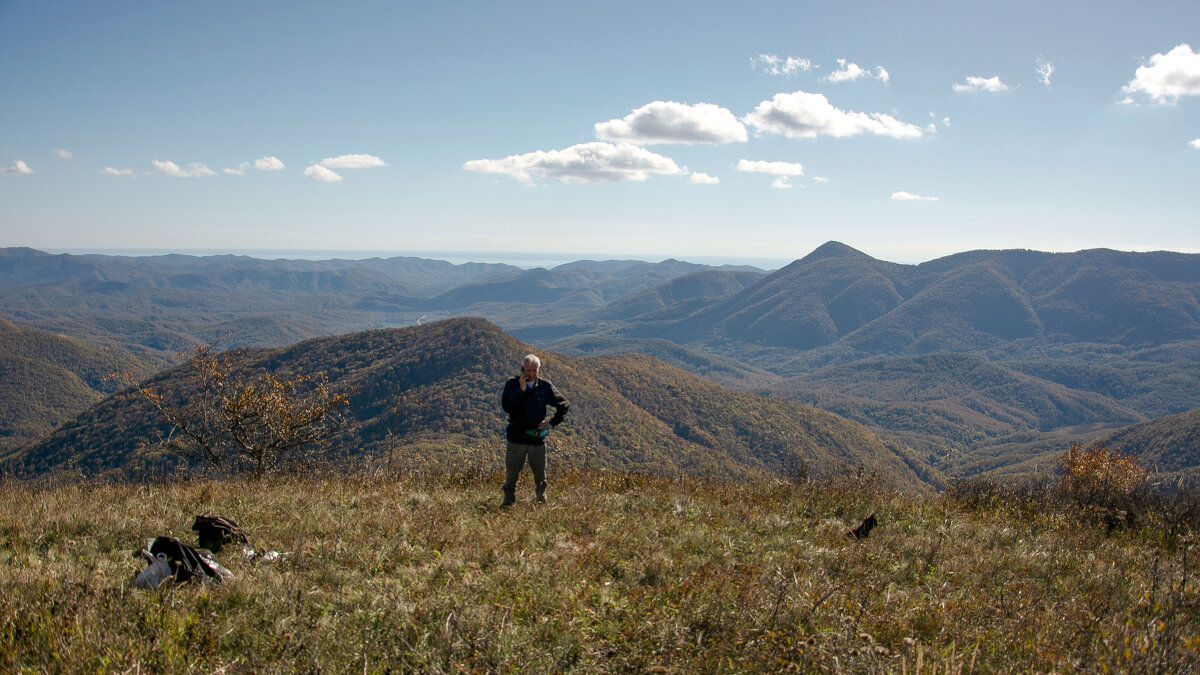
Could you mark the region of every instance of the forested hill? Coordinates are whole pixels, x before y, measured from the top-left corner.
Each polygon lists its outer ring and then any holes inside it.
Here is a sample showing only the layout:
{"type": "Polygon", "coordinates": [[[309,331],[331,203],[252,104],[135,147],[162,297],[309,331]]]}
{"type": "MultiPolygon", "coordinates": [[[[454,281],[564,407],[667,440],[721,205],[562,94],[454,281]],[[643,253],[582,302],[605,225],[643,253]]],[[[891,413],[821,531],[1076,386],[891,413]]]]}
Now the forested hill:
{"type": "Polygon", "coordinates": [[[652,321],[653,316],[643,316],[644,323],[628,328],[632,336],[669,338],[684,343],[716,338],[760,346],[804,350],[835,346],[845,352],[840,359],[883,354],[913,354],[993,348],[1014,340],[1044,345],[1083,342],[1136,346],[1200,338],[1200,255],[1165,252],[1131,253],[1103,250],[1056,253],[1028,251],[972,251],[913,266],[884,262],[837,242],[829,242],[803,258],[683,318],[668,322],[652,321]]]}
{"type": "Polygon", "coordinates": [[[1155,472],[1160,480],[1170,480],[1174,478],[1186,478],[1194,482],[1200,478],[1200,407],[1185,412],[1156,419],[1121,429],[1103,438],[1103,442],[1112,449],[1131,454],[1137,455],[1140,463],[1155,472]]]}
{"type": "MultiPolygon", "coordinates": [[[[933,478],[927,467],[906,458],[859,424],[805,405],[729,390],[652,358],[638,355],[574,357],[539,351],[510,337],[486,320],[466,318],[401,329],[383,329],[309,340],[285,348],[237,351],[238,360],[248,369],[285,374],[325,372],[336,389],[351,393],[350,422],[336,441],[335,452],[347,462],[386,458],[398,464],[428,468],[461,466],[465,462],[499,462],[504,421],[499,406],[499,393],[505,380],[517,371],[521,355],[533,350],[545,359],[545,373],[572,403],[567,422],[553,432],[550,443],[556,464],[670,473],[679,472],[733,476],[767,475],[796,465],[796,457],[814,474],[866,468],[899,487],[918,488],[925,483],[919,475],[933,478]]],[[[29,449],[6,468],[42,474],[72,466],[86,473],[148,471],[172,462],[140,448],[164,432],[146,401],[128,391],[109,397],[29,449]]],[[[172,396],[187,395],[190,379],[182,368],[162,373],[147,384],[172,396]]]]}
{"type": "Polygon", "coordinates": [[[91,346],[50,332],[15,324],[0,318],[0,456],[16,447],[49,433],[52,429],[123,386],[111,375],[131,371],[152,372],[153,368],[122,349],[91,346]]]}

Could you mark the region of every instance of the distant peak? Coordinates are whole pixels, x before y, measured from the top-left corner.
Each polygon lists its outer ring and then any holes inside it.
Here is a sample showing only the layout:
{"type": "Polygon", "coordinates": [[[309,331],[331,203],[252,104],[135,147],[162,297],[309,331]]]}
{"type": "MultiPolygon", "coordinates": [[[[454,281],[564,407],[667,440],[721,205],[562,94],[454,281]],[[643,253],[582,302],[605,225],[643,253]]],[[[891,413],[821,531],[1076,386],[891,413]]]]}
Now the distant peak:
{"type": "Polygon", "coordinates": [[[803,258],[800,262],[812,262],[821,259],[843,257],[860,257],[869,258],[870,256],[840,242],[834,241],[829,241],[819,247],[803,258]]]}

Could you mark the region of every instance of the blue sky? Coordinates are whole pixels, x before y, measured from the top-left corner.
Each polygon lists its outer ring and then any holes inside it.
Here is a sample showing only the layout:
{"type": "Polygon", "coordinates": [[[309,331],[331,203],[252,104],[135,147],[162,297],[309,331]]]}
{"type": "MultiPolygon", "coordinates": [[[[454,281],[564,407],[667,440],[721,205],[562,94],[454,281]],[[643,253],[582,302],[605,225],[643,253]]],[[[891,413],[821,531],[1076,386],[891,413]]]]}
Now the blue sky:
{"type": "Polygon", "coordinates": [[[546,251],[596,256],[794,259],[836,239],[881,259],[910,263],[977,248],[1168,250],[1200,252],[1200,2],[607,2],[0,2],[0,245],[65,250],[106,248],[432,251],[546,251]]]}

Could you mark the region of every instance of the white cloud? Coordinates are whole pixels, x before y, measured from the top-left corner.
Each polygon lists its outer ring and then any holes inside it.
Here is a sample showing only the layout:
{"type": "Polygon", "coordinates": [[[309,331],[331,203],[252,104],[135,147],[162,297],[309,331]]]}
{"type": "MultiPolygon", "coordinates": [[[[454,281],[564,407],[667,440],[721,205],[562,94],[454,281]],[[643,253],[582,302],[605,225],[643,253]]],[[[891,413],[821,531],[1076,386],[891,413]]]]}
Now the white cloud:
{"type": "Polygon", "coordinates": [[[736,166],[736,170],[744,172],[761,173],[771,174],[779,176],[800,176],[804,175],[804,168],[802,164],[796,163],[777,161],[763,161],[740,159],[736,166]]]}
{"type": "Polygon", "coordinates": [[[777,189],[788,189],[794,186],[790,181],[791,177],[804,175],[804,169],[803,164],[777,161],[763,161],[740,159],[736,166],[736,170],[743,172],[770,174],[776,177],[769,187],[777,189]]]}
{"type": "Polygon", "coordinates": [[[132,169],[118,169],[111,167],[104,167],[101,171],[102,174],[108,176],[125,176],[134,177],[135,175],[132,169]]]}
{"type": "MultiPolygon", "coordinates": [[[[388,165],[380,158],[376,156],[365,154],[348,154],[335,157],[326,158],[321,160],[319,164],[324,167],[330,169],[371,168],[386,166],[388,165]]],[[[272,160],[279,162],[275,157],[268,157],[256,161],[256,168],[264,168],[258,166],[258,162],[265,160],[272,160]]],[[[280,161],[280,168],[282,168],[282,164],[280,161]]]]}
{"type": "Polygon", "coordinates": [[[752,67],[772,75],[790,75],[800,71],[807,72],[816,66],[809,60],[804,58],[789,57],[782,59],[775,55],[761,54],[755,59],[751,59],[752,67]]]}
{"type": "Polygon", "coordinates": [[[986,78],[975,76],[966,76],[966,83],[956,83],[952,85],[953,91],[961,93],[969,93],[982,91],[987,92],[1002,92],[1010,90],[1009,86],[1001,82],[999,76],[994,76],[990,78],[986,78]]]}
{"type": "Polygon", "coordinates": [[[886,83],[890,80],[890,75],[884,68],[877,66],[873,72],[865,69],[854,63],[848,63],[846,59],[838,59],[839,68],[823,79],[828,82],[835,83],[857,80],[864,77],[870,77],[886,83]]]}
{"type": "Polygon", "coordinates": [[[1194,148],[1199,149],[1200,149],[1200,138],[1198,138],[1194,140],[1189,142],[1189,145],[1194,148]]]}
{"type": "Polygon", "coordinates": [[[693,184],[719,184],[720,180],[718,177],[711,176],[702,172],[693,172],[688,179],[688,183],[693,184]]]}
{"type": "Polygon", "coordinates": [[[715,144],[746,141],[748,136],[744,125],[727,109],[708,103],[690,105],[671,101],[655,101],[635,110],[623,118],[595,124],[595,134],[600,139],[619,142],[628,142],[641,145],[660,143],[710,143],[715,144]]]}
{"type": "Polygon", "coordinates": [[[318,164],[314,164],[307,167],[304,172],[305,176],[313,180],[320,182],[337,182],[343,180],[341,176],[335,172],[325,167],[318,164]]]}
{"type": "Polygon", "coordinates": [[[187,169],[182,169],[172,161],[166,160],[152,160],[152,164],[156,172],[163,175],[180,178],[188,178],[203,177],[215,175],[213,171],[203,164],[199,163],[189,163],[187,169]]]}
{"type": "Polygon", "coordinates": [[[497,159],[469,160],[462,167],[469,171],[508,175],[526,184],[531,184],[534,175],[569,183],[591,183],[625,181],[645,181],[651,174],[672,175],[687,173],[670,159],[629,143],[612,144],[604,142],[591,142],[571,146],[561,150],[539,151],[497,159]]]}
{"type": "Polygon", "coordinates": [[[71,151],[64,149],[53,149],[53,152],[57,158],[68,159],[73,157],[73,153],[71,151]]]}
{"type": "Polygon", "coordinates": [[[769,101],[762,101],[753,112],[743,118],[744,122],[756,128],[759,133],[766,132],[778,133],[791,138],[815,138],[820,135],[843,137],[866,133],[901,138],[920,138],[924,132],[920,127],[902,122],[888,115],[881,113],[846,112],[835,107],[821,94],[798,91],[793,93],[778,93],[769,101]]]}
{"type": "Polygon", "coordinates": [[[940,120],[939,120],[936,112],[930,111],[929,115],[931,122],[926,125],[926,129],[932,134],[938,132],[938,125],[939,121],[944,126],[950,126],[950,117],[944,117],[940,120]]]}
{"type": "Polygon", "coordinates": [[[0,172],[8,174],[32,174],[35,172],[22,160],[15,160],[11,167],[0,169],[0,172]]]}
{"type": "Polygon", "coordinates": [[[1050,88],[1051,84],[1051,77],[1055,69],[1053,64],[1042,59],[1039,59],[1037,63],[1036,71],[1038,75],[1038,79],[1045,87],[1050,88]]]}
{"type": "Polygon", "coordinates": [[[900,191],[892,193],[891,198],[892,200],[901,201],[940,201],[937,197],[924,196],[907,192],[908,191],[900,191]]]}
{"type": "Polygon", "coordinates": [[[1137,68],[1133,79],[1122,90],[1128,94],[1144,93],[1160,104],[1173,103],[1181,96],[1200,95],[1200,54],[1196,54],[1188,44],[1180,44],[1165,54],[1156,54],[1150,58],[1149,65],[1144,65],[1137,68]]]}
{"type": "Polygon", "coordinates": [[[256,169],[266,171],[277,171],[282,170],[286,167],[283,162],[274,156],[265,156],[252,162],[240,162],[236,168],[226,168],[222,171],[229,175],[244,176],[247,170],[252,166],[256,169]]]}
{"type": "Polygon", "coordinates": [[[254,161],[254,168],[265,171],[274,171],[283,170],[285,167],[284,163],[276,157],[272,156],[265,156],[254,161]]]}
{"type": "Polygon", "coordinates": [[[814,182],[827,183],[831,180],[827,177],[821,176],[814,176],[812,179],[814,182]]]}

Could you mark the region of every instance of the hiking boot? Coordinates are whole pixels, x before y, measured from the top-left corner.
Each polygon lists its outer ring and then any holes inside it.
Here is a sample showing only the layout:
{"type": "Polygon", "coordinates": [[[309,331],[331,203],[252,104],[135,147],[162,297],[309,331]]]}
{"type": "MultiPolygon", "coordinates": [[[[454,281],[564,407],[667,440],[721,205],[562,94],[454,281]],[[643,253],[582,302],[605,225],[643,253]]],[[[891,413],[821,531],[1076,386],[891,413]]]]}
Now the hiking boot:
{"type": "Polygon", "coordinates": [[[500,505],[501,508],[506,508],[512,506],[515,502],[515,493],[511,493],[506,491],[502,502],[500,505]]]}
{"type": "Polygon", "coordinates": [[[536,500],[540,503],[546,503],[547,501],[546,495],[547,483],[544,482],[536,487],[536,500]]]}

